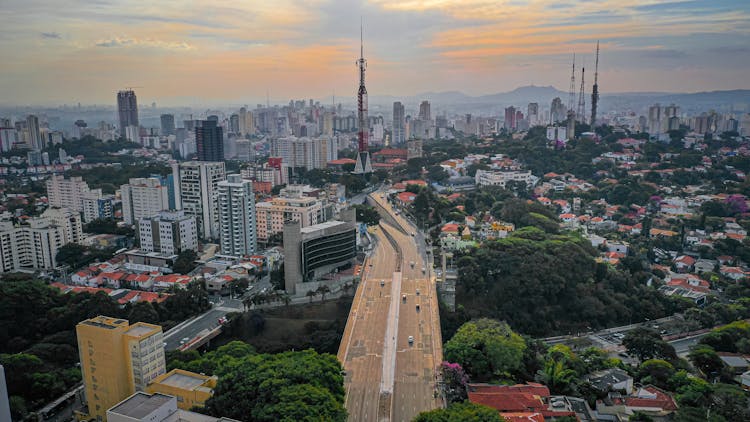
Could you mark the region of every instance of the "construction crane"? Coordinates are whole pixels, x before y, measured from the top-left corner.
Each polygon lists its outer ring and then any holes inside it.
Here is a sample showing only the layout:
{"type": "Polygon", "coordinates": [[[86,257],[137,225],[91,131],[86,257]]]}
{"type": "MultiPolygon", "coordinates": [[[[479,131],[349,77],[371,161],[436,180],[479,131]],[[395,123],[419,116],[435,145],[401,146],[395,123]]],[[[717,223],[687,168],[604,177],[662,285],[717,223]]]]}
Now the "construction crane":
{"type": "Polygon", "coordinates": [[[577,114],[578,117],[582,123],[586,123],[585,108],[585,67],[582,67],[582,72],[580,90],[578,103],[577,114]]]}
{"type": "Polygon", "coordinates": [[[594,84],[593,84],[591,100],[592,101],[591,108],[591,118],[590,122],[591,126],[591,129],[593,132],[596,126],[597,109],[599,97],[598,82],[598,73],[599,51],[599,41],[597,41],[596,54],[595,71],[594,84]]]}

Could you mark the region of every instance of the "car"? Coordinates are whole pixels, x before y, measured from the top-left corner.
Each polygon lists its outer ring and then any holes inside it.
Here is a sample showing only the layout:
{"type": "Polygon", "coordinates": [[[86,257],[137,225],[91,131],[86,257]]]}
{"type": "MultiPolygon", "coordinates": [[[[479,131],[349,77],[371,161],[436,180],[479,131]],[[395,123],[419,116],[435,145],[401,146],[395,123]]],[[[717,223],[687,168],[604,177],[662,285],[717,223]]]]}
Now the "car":
{"type": "Polygon", "coordinates": [[[410,261],[410,267],[413,268],[414,268],[415,264],[414,261],[410,261]]]}
{"type": "Polygon", "coordinates": [[[188,337],[186,337],[182,339],[181,342],[187,342],[191,339],[188,337]]]}
{"type": "Polygon", "coordinates": [[[420,306],[418,303],[416,306],[416,311],[419,312],[420,310],[420,306]]]}
{"type": "Polygon", "coordinates": [[[411,232],[411,236],[414,237],[415,236],[415,232],[411,232]]]}
{"type": "Polygon", "coordinates": [[[621,357],[626,358],[628,357],[627,353],[623,352],[622,352],[618,354],[621,357]]]}
{"type": "Polygon", "coordinates": [[[420,294],[420,293],[419,289],[416,289],[416,295],[419,296],[420,294]]]}
{"type": "Polygon", "coordinates": [[[426,272],[426,268],[424,267],[423,266],[421,270],[424,275],[426,272]]]}
{"type": "Polygon", "coordinates": [[[413,336],[409,336],[408,338],[408,342],[411,346],[414,342],[414,338],[413,336]]]}
{"type": "Polygon", "coordinates": [[[381,280],[380,282],[380,286],[383,287],[385,283],[384,284],[384,280],[381,280]]]}
{"type": "Polygon", "coordinates": [[[402,295],[402,300],[405,304],[407,300],[407,297],[404,293],[404,295],[402,295]]]}

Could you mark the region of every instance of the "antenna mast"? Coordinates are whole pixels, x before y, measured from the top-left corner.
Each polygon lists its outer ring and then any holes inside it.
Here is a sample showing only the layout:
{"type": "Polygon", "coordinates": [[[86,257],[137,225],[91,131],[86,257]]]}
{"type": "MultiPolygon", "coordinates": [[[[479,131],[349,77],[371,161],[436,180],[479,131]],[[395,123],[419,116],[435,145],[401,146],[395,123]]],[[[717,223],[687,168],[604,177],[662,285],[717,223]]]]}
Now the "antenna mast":
{"type": "Polygon", "coordinates": [[[598,73],[599,51],[599,41],[597,41],[596,58],[595,73],[594,86],[593,84],[592,94],[591,117],[591,121],[590,121],[592,132],[596,126],[597,110],[598,102],[599,98],[598,81],[598,73]]]}
{"type": "Polygon", "coordinates": [[[578,105],[577,114],[583,124],[586,122],[585,109],[585,67],[582,67],[582,73],[580,89],[578,105]]]}
{"type": "Polygon", "coordinates": [[[568,109],[570,113],[573,109],[575,101],[575,52],[573,58],[572,71],[571,75],[569,92],[568,109]]]}

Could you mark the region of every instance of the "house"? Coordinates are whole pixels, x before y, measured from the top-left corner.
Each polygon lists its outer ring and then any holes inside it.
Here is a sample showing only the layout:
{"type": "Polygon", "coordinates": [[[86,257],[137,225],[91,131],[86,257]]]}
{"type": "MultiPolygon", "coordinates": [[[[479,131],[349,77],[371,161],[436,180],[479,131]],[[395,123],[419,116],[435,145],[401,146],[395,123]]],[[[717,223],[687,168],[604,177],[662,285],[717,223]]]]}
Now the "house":
{"type": "Polygon", "coordinates": [[[610,391],[623,391],[629,395],[633,393],[633,378],[625,371],[619,368],[613,368],[611,369],[603,370],[592,373],[583,378],[590,383],[594,388],[603,393],[606,393],[610,391]]]}
{"type": "Polygon", "coordinates": [[[748,371],[741,374],[740,379],[740,383],[742,387],[746,390],[750,390],[750,371],[748,371]]]}
{"type": "Polygon", "coordinates": [[[457,236],[459,232],[459,228],[458,224],[454,223],[446,223],[441,229],[441,234],[446,235],[455,235],[457,236]]]}
{"type": "Polygon", "coordinates": [[[717,354],[724,364],[732,370],[733,374],[738,375],[750,370],[750,361],[747,356],[741,354],[724,352],[717,352],[717,354]]]}
{"type": "Polygon", "coordinates": [[[631,395],[624,396],[619,393],[610,393],[605,399],[596,401],[596,414],[597,420],[616,421],[626,421],[637,412],[644,413],[655,419],[664,420],[661,418],[667,418],[677,410],[677,405],[672,396],[662,390],[652,385],[648,385],[639,389],[631,395]]]}
{"type": "Polygon", "coordinates": [[[700,274],[701,273],[713,272],[717,264],[716,261],[708,259],[699,259],[695,262],[694,266],[694,271],[700,274]]]}
{"type": "Polygon", "coordinates": [[[719,273],[724,276],[733,280],[737,281],[745,278],[745,273],[742,269],[738,267],[726,266],[720,266],[719,273]]]}
{"type": "Polygon", "coordinates": [[[606,246],[608,251],[611,252],[615,252],[627,255],[628,251],[628,244],[623,242],[607,242],[606,246]]]}
{"type": "Polygon", "coordinates": [[[543,419],[568,416],[576,418],[576,411],[550,409],[549,401],[550,393],[548,387],[535,383],[511,385],[468,384],[468,397],[470,402],[487,406],[498,410],[504,419],[507,415],[513,418],[527,418],[525,419],[508,419],[520,421],[534,421],[539,419],[528,419],[536,413],[542,413],[543,419]]]}
{"type": "Polygon", "coordinates": [[[696,259],[690,256],[685,255],[681,255],[675,259],[674,264],[675,267],[678,273],[686,273],[691,271],[696,261],[696,259]]]}
{"type": "Polygon", "coordinates": [[[408,205],[412,203],[415,199],[417,195],[411,192],[405,191],[406,192],[402,192],[397,195],[397,200],[403,205],[408,205]]]}

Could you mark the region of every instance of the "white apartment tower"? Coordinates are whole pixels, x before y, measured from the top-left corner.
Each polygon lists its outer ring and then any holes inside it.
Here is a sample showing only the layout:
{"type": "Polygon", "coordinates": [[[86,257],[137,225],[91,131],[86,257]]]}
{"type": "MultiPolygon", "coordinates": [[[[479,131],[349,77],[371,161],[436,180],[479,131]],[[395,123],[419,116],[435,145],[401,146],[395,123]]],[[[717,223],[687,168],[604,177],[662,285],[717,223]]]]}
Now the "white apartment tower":
{"type": "Polygon", "coordinates": [[[47,195],[48,199],[48,203],[50,207],[67,208],[79,212],[83,210],[82,202],[83,196],[91,191],[87,183],[80,177],[73,177],[66,179],[61,175],[52,175],[46,182],[47,195]]]}
{"type": "Polygon", "coordinates": [[[49,208],[43,212],[41,216],[57,226],[61,227],[63,230],[63,244],[74,243],[81,244],[83,239],[82,219],[80,213],[66,208],[49,208]]]}
{"type": "Polygon", "coordinates": [[[154,216],[163,210],[169,209],[168,192],[167,186],[162,185],[158,178],[131,178],[128,184],[121,186],[122,207],[123,219],[126,224],[134,224],[142,218],[148,218],[154,216]]]}
{"type": "Polygon", "coordinates": [[[225,164],[221,162],[190,161],[173,165],[173,175],[175,187],[175,204],[177,209],[184,210],[185,214],[196,217],[199,236],[208,239],[215,239],[219,237],[218,188],[218,183],[226,179],[225,164]]]}
{"type": "Polygon", "coordinates": [[[140,242],[140,249],[145,252],[154,252],[169,256],[176,255],[185,250],[198,250],[198,234],[195,216],[186,216],[183,211],[161,211],[157,215],[150,217],[144,217],[138,220],[138,230],[140,242]]]}
{"type": "Polygon", "coordinates": [[[219,193],[220,235],[222,255],[238,256],[251,255],[255,253],[257,244],[255,200],[251,181],[245,180],[238,174],[227,175],[227,180],[223,181],[218,184],[219,193]]]}
{"type": "Polygon", "coordinates": [[[45,218],[31,218],[26,225],[15,226],[9,221],[0,222],[0,272],[8,272],[35,269],[51,269],[56,267],[56,256],[59,249],[65,244],[64,240],[65,236],[63,228],[53,224],[45,218]]]}

